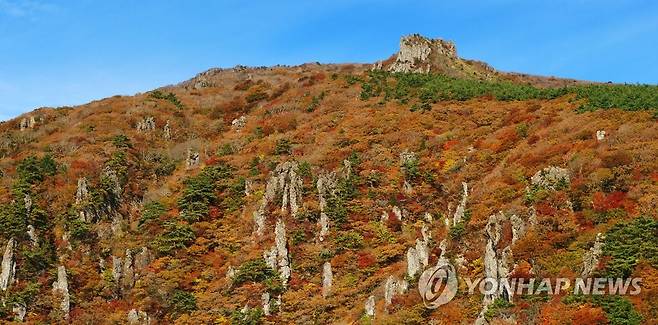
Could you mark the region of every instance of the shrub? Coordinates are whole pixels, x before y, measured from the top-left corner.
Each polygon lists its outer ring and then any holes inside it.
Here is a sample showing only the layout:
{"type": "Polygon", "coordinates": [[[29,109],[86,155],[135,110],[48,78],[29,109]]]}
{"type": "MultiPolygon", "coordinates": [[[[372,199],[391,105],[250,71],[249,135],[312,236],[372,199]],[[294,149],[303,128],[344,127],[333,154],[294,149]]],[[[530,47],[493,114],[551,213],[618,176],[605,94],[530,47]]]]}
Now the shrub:
{"type": "Polygon", "coordinates": [[[273,152],[277,155],[288,155],[292,154],[292,144],[290,140],[288,139],[281,139],[276,142],[275,151],[273,152]]]}
{"type": "Polygon", "coordinates": [[[180,290],[176,290],[171,297],[169,302],[174,315],[178,316],[182,314],[186,314],[191,312],[197,310],[197,306],[196,297],[191,293],[186,291],[180,290]]]}
{"type": "Polygon", "coordinates": [[[243,312],[239,310],[234,311],[231,315],[231,325],[257,325],[262,324],[262,319],[264,316],[264,312],[259,308],[252,308],[254,309],[249,309],[243,312]]]}
{"type": "Polygon", "coordinates": [[[266,280],[277,276],[276,272],[267,265],[263,259],[255,259],[246,262],[242,264],[236,272],[233,282],[234,286],[240,286],[245,283],[250,282],[262,282],[266,280]]]}
{"type": "Polygon", "coordinates": [[[154,250],[162,255],[167,255],[179,249],[185,248],[195,240],[196,236],[193,230],[189,225],[174,221],[170,221],[164,224],[165,232],[154,239],[151,246],[152,246],[154,250]]]}
{"type": "Polygon", "coordinates": [[[145,224],[158,219],[166,212],[166,208],[162,203],[158,202],[150,202],[145,205],[139,222],[140,227],[145,224]]]}
{"type": "Polygon", "coordinates": [[[465,101],[476,97],[490,96],[498,100],[505,101],[540,99],[553,99],[569,94],[576,94],[576,100],[583,101],[578,111],[590,111],[600,109],[618,108],[624,110],[634,111],[641,110],[653,110],[658,112],[658,87],[646,85],[581,85],[559,88],[540,88],[529,85],[507,81],[484,81],[472,79],[461,79],[439,74],[401,73],[393,73],[380,70],[370,71],[366,79],[350,79],[353,83],[360,82],[362,90],[360,96],[363,101],[372,97],[384,95],[384,100],[395,99],[404,104],[411,98],[416,98],[420,102],[411,106],[418,110],[427,109],[429,104],[442,100],[454,100],[465,101]]]}
{"type": "Polygon", "coordinates": [[[58,167],[51,155],[46,155],[41,159],[39,159],[35,156],[29,156],[18,163],[17,170],[19,180],[29,184],[34,184],[43,181],[46,176],[54,176],[57,172],[58,167]]]}
{"type": "Polygon", "coordinates": [[[121,134],[122,135],[117,135],[112,138],[112,142],[115,147],[120,149],[123,148],[131,148],[133,147],[131,142],[129,138],[125,135],[121,134]]]}
{"type": "Polygon", "coordinates": [[[268,98],[268,94],[266,92],[262,91],[256,91],[246,96],[245,101],[246,99],[247,103],[254,103],[268,98]]]}
{"type": "Polygon", "coordinates": [[[641,217],[632,221],[619,223],[612,227],[606,234],[603,250],[604,254],[612,257],[611,261],[606,265],[608,276],[615,278],[625,278],[630,276],[635,266],[640,259],[646,260],[655,267],[658,267],[658,231],[658,221],[645,217],[641,217]]]}
{"type": "Polygon", "coordinates": [[[642,324],[642,317],[634,308],[632,303],[626,299],[619,296],[611,295],[605,295],[601,296],[592,296],[592,302],[601,307],[605,312],[610,324],[613,325],[629,325],[642,324]]]}
{"type": "Polygon", "coordinates": [[[176,108],[180,109],[184,109],[184,106],[174,93],[170,92],[166,93],[166,94],[162,92],[159,90],[155,90],[150,93],[150,97],[157,99],[165,100],[173,104],[176,108]]]}
{"type": "Polygon", "coordinates": [[[363,247],[363,240],[364,240],[362,235],[358,233],[353,231],[344,232],[337,236],[335,240],[335,244],[338,250],[353,249],[359,249],[363,247]]]}

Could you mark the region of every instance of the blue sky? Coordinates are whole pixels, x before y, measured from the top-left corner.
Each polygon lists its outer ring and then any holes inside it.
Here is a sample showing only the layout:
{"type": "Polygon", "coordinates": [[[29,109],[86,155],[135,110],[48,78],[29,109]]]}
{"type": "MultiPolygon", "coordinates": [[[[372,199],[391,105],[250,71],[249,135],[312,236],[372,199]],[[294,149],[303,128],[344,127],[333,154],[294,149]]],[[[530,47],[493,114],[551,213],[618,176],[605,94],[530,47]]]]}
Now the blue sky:
{"type": "Polygon", "coordinates": [[[461,56],[485,61],[501,70],[560,76],[591,80],[658,84],[658,1],[604,0],[513,0],[391,1],[387,0],[227,1],[76,0],[0,0],[0,121],[42,106],[74,105],[118,94],[132,94],[185,80],[211,67],[229,67],[239,64],[254,66],[311,62],[374,62],[396,52],[400,35],[414,33],[454,40],[461,56]]]}

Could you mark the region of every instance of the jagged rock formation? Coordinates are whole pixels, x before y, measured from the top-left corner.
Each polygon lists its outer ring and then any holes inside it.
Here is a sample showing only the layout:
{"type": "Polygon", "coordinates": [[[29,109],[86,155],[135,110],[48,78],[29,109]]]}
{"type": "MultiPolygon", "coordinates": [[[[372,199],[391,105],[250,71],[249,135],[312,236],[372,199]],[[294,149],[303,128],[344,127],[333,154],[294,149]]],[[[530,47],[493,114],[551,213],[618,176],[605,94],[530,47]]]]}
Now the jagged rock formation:
{"type": "Polygon", "coordinates": [[[188,149],[187,154],[186,163],[186,167],[188,170],[194,168],[198,166],[200,162],[200,155],[198,152],[194,152],[190,149],[188,149]]]}
{"type": "Polygon", "coordinates": [[[55,299],[59,300],[59,309],[62,314],[63,319],[67,320],[69,319],[70,303],[70,299],[66,269],[64,266],[59,266],[57,272],[57,280],[53,284],[53,289],[52,291],[55,299]]]}
{"type": "Polygon", "coordinates": [[[329,230],[329,218],[325,211],[327,207],[327,200],[330,196],[334,196],[336,191],[337,183],[337,179],[336,172],[331,172],[319,176],[317,182],[317,188],[319,199],[319,204],[320,216],[319,221],[320,231],[318,237],[319,241],[323,241],[329,230]]]}
{"type": "Polygon", "coordinates": [[[401,37],[400,44],[400,49],[396,56],[394,61],[388,66],[378,63],[374,68],[385,69],[392,72],[439,73],[454,77],[484,79],[492,79],[497,75],[496,71],[492,68],[484,63],[462,59],[458,57],[456,50],[455,43],[439,39],[430,39],[417,34],[401,37]]]}
{"type": "Polygon", "coordinates": [[[26,306],[22,304],[17,303],[12,307],[12,311],[14,315],[14,320],[17,322],[24,322],[27,311],[26,306]]]}
{"type": "Polygon", "coordinates": [[[604,140],[606,135],[606,131],[604,130],[598,130],[596,133],[596,137],[598,141],[602,141],[604,140]]]}
{"type": "Polygon", "coordinates": [[[112,256],[112,273],[114,284],[118,294],[122,294],[134,287],[136,281],[142,274],[150,262],[151,258],[151,254],[147,248],[143,247],[138,253],[134,254],[130,249],[126,249],[124,258],[112,256]]]}
{"type": "Polygon", "coordinates": [[[384,295],[385,301],[387,306],[391,304],[394,296],[400,294],[404,294],[408,288],[408,284],[405,280],[401,280],[391,274],[387,279],[384,286],[384,295]]]}
{"type": "Polygon", "coordinates": [[[604,236],[599,232],[593,245],[588,252],[585,253],[583,257],[583,265],[581,273],[581,277],[584,278],[590,277],[598,265],[601,256],[603,252],[603,242],[604,236]]]}
{"type": "Polygon", "coordinates": [[[456,225],[461,222],[464,218],[466,210],[466,206],[468,198],[468,184],[464,182],[462,182],[463,191],[462,198],[453,216],[453,225],[456,225]]]}
{"type": "Polygon", "coordinates": [[[376,304],[375,297],[371,295],[366,301],[365,306],[365,313],[367,317],[374,318],[375,316],[375,310],[376,304]]]}
{"type": "Polygon", "coordinates": [[[21,120],[19,125],[20,131],[24,131],[28,129],[33,129],[36,125],[36,120],[34,116],[30,116],[29,118],[24,118],[21,120]]]}
{"type": "Polygon", "coordinates": [[[326,262],[323,266],[323,282],[322,294],[324,298],[328,297],[330,295],[333,282],[333,274],[331,264],[330,262],[326,262]]]}
{"type": "Polygon", "coordinates": [[[89,199],[89,195],[88,184],[87,179],[83,177],[78,179],[78,183],[76,192],[75,201],[76,206],[81,204],[89,199]]]}
{"type": "Polygon", "coordinates": [[[245,117],[244,115],[240,117],[235,119],[231,122],[231,125],[234,130],[239,131],[245,127],[246,125],[246,120],[247,122],[246,115],[245,117]]]}
{"type": "Polygon", "coordinates": [[[266,217],[265,215],[268,204],[274,201],[277,194],[281,194],[282,199],[281,206],[283,212],[289,211],[294,218],[302,204],[303,181],[302,177],[298,174],[299,168],[297,163],[288,161],[278,165],[270,176],[266,185],[265,192],[258,209],[253,213],[253,217],[255,224],[255,232],[258,236],[262,236],[264,230],[266,217]]]}
{"type": "Polygon", "coordinates": [[[428,238],[421,239],[416,239],[416,246],[408,249],[407,254],[407,272],[408,276],[413,277],[420,271],[422,271],[429,263],[429,255],[428,238]]]}
{"type": "Polygon", "coordinates": [[[270,305],[271,301],[270,294],[266,292],[262,294],[261,299],[262,307],[264,315],[269,316],[271,315],[270,310],[270,305]]]}
{"type": "Polygon", "coordinates": [[[147,313],[143,311],[139,311],[135,309],[133,309],[128,312],[127,319],[127,321],[129,325],[149,325],[151,324],[151,320],[147,313]]]}
{"type": "Polygon", "coordinates": [[[171,121],[167,120],[163,130],[164,135],[163,135],[165,140],[170,141],[172,137],[171,130],[170,122],[171,121]]]}
{"type": "Polygon", "coordinates": [[[142,120],[138,122],[136,127],[139,132],[144,132],[151,131],[155,130],[156,126],[155,119],[152,117],[147,117],[142,120]]]}
{"type": "MultiPolygon", "coordinates": [[[[485,279],[491,279],[495,281],[499,281],[507,278],[514,268],[514,264],[511,246],[515,241],[522,237],[525,232],[526,227],[521,219],[517,215],[508,216],[501,212],[489,217],[485,230],[486,245],[485,248],[484,263],[485,279]],[[504,222],[510,222],[512,226],[512,242],[502,249],[498,249],[500,243],[502,239],[503,229],[504,222]]],[[[513,292],[508,292],[504,286],[498,286],[498,290],[491,294],[485,294],[483,300],[483,308],[475,324],[489,324],[484,316],[489,307],[496,299],[501,298],[508,302],[512,302],[513,292]]]]}
{"type": "Polygon", "coordinates": [[[28,225],[27,230],[28,237],[29,237],[33,247],[37,247],[39,244],[38,240],[38,236],[36,232],[36,230],[33,225],[28,225]]]}
{"type": "Polygon", "coordinates": [[[283,284],[285,286],[291,274],[290,262],[288,252],[286,233],[285,225],[283,220],[278,220],[275,230],[275,245],[269,250],[264,253],[264,258],[268,266],[273,269],[278,271],[283,284]]]}
{"type": "Polygon", "coordinates": [[[550,166],[534,174],[531,179],[531,184],[534,186],[546,189],[554,190],[558,188],[562,185],[569,184],[570,180],[570,175],[569,170],[554,166],[550,166]]]}
{"type": "Polygon", "coordinates": [[[3,257],[1,266],[0,279],[0,288],[3,292],[7,290],[9,286],[13,283],[15,275],[16,269],[16,263],[14,258],[14,254],[15,246],[16,245],[15,241],[12,237],[8,242],[5,249],[3,257]]]}

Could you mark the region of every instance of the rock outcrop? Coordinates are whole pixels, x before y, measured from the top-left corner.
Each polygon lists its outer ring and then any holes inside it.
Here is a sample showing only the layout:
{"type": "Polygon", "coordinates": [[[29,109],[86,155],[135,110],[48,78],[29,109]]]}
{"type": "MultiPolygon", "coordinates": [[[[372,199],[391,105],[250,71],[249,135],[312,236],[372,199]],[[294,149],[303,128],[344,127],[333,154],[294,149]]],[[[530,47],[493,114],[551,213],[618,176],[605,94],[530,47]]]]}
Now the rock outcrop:
{"type": "Polygon", "coordinates": [[[14,315],[14,320],[17,322],[23,322],[25,321],[25,317],[27,313],[27,310],[25,305],[18,303],[17,303],[12,307],[12,311],[14,315]]]}
{"type": "Polygon", "coordinates": [[[299,173],[299,167],[297,163],[288,161],[278,165],[269,177],[263,197],[257,210],[254,211],[253,216],[255,227],[255,232],[258,236],[262,236],[265,226],[267,206],[280,194],[282,199],[281,208],[283,212],[289,212],[294,218],[302,204],[303,180],[299,173]]]}
{"type": "Polygon", "coordinates": [[[332,286],[333,282],[333,274],[331,264],[330,262],[325,262],[323,266],[323,281],[322,294],[324,298],[328,297],[331,293],[332,286]]]}
{"type": "Polygon", "coordinates": [[[581,273],[581,277],[584,278],[590,277],[599,264],[599,260],[603,252],[603,242],[604,236],[600,233],[596,235],[596,239],[593,245],[588,252],[585,253],[583,257],[583,264],[581,273]]]}
{"type": "Polygon", "coordinates": [[[63,319],[67,320],[69,319],[70,303],[70,297],[69,293],[67,275],[66,270],[64,266],[59,266],[57,272],[57,280],[53,284],[53,288],[52,292],[55,299],[59,301],[58,307],[63,319]]]}
{"type": "Polygon", "coordinates": [[[337,176],[335,171],[330,173],[323,174],[318,177],[316,186],[318,191],[320,216],[319,221],[320,231],[318,237],[319,241],[323,241],[329,230],[329,218],[326,213],[327,205],[327,199],[335,195],[337,184],[337,176]]]}
{"type": "Polygon", "coordinates": [[[462,194],[462,198],[453,216],[453,225],[456,225],[462,222],[465,216],[467,200],[468,200],[468,184],[464,182],[462,182],[463,193],[462,194]]]}
{"type": "Polygon", "coordinates": [[[149,325],[151,324],[151,320],[147,313],[143,311],[133,309],[128,312],[127,319],[127,323],[130,325],[149,325]]]}
{"type": "Polygon", "coordinates": [[[401,280],[391,274],[387,279],[384,285],[384,298],[387,306],[391,304],[393,299],[395,295],[403,294],[408,290],[408,284],[405,280],[401,280]]]}
{"type": "Polygon", "coordinates": [[[138,122],[136,127],[139,132],[144,132],[151,131],[155,130],[156,126],[155,119],[152,117],[147,117],[142,120],[138,122]]]}
{"type": "Polygon", "coordinates": [[[29,129],[33,129],[36,125],[36,120],[34,116],[29,116],[31,117],[24,118],[20,121],[19,126],[20,131],[24,131],[29,129]]]}
{"type": "Polygon", "coordinates": [[[285,225],[283,220],[279,220],[276,225],[275,232],[275,245],[269,250],[265,252],[263,256],[268,266],[273,269],[278,271],[283,284],[284,286],[286,286],[291,274],[290,262],[288,252],[286,233],[285,225]]]}
{"type": "Polygon", "coordinates": [[[15,247],[16,245],[15,241],[12,237],[8,242],[5,249],[3,257],[1,266],[0,279],[0,290],[3,292],[7,290],[9,286],[13,283],[15,275],[16,269],[16,264],[14,256],[15,247]]]}
{"type": "Polygon", "coordinates": [[[492,79],[498,75],[496,71],[485,63],[462,59],[458,57],[454,43],[440,39],[430,39],[417,34],[401,37],[400,44],[400,49],[392,63],[387,65],[378,62],[372,69],[385,69],[391,72],[414,73],[438,73],[453,77],[463,78],[486,79],[492,79]]]}
{"type": "Polygon", "coordinates": [[[261,301],[263,312],[265,316],[270,316],[271,314],[270,310],[271,300],[270,294],[266,292],[267,293],[263,293],[261,297],[261,301]]]}
{"type": "Polygon", "coordinates": [[[365,315],[371,318],[374,318],[375,316],[375,310],[376,304],[375,297],[371,295],[366,301],[365,306],[365,315]]]}
{"type": "MultiPolygon", "coordinates": [[[[513,243],[524,235],[526,227],[522,219],[516,215],[508,216],[501,212],[489,217],[485,230],[485,234],[486,242],[484,258],[484,267],[485,279],[489,279],[498,283],[502,280],[506,280],[515,267],[511,248],[513,243]],[[501,249],[499,247],[503,238],[503,227],[505,222],[511,223],[513,240],[501,249]]],[[[489,307],[496,299],[501,298],[508,302],[512,302],[513,292],[509,292],[505,286],[498,285],[496,291],[490,294],[485,294],[483,300],[483,308],[475,324],[488,324],[485,315],[489,307]]]]}
{"type": "Polygon", "coordinates": [[[604,130],[598,130],[596,133],[596,137],[597,141],[601,141],[605,140],[606,135],[606,131],[604,130]]]}
{"type": "Polygon", "coordinates": [[[570,174],[568,170],[563,168],[552,166],[550,166],[534,174],[531,179],[531,184],[536,187],[542,188],[544,189],[555,190],[559,188],[564,185],[568,185],[570,181],[570,174]]]}
{"type": "Polygon", "coordinates": [[[123,258],[115,256],[112,256],[112,275],[117,294],[120,295],[125,293],[133,288],[137,280],[141,276],[151,260],[151,255],[149,251],[145,246],[137,254],[133,253],[130,249],[126,249],[125,254],[123,258]]]}
{"type": "Polygon", "coordinates": [[[170,122],[171,121],[167,120],[163,130],[163,135],[164,139],[168,141],[171,140],[172,136],[170,122]]]}
{"type": "Polygon", "coordinates": [[[244,115],[240,117],[233,120],[231,123],[232,128],[236,131],[239,131],[243,129],[246,125],[247,119],[244,115]]]}
{"type": "Polygon", "coordinates": [[[186,166],[187,170],[195,168],[200,164],[200,155],[198,152],[194,152],[190,149],[189,148],[187,152],[186,162],[186,166]]]}
{"type": "Polygon", "coordinates": [[[416,239],[416,246],[408,249],[407,254],[407,276],[414,277],[418,272],[423,270],[428,265],[429,261],[429,251],[428,242],[426,238],[421,239],[416,239]]]}

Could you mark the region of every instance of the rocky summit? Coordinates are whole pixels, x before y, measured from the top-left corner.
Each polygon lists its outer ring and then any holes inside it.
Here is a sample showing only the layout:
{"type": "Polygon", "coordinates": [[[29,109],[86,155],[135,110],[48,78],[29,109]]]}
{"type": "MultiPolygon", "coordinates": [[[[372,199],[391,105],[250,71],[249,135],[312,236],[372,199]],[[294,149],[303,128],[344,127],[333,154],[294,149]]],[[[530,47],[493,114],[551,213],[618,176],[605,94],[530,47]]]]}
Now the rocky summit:
{"type": "Polygon", "coordinates": [[[652,323],[658,318],[658,122],[658,86],[606,84],[499,71],[484,63],[460,57],[454,42],[412,35],[401,38],[399,52],[384,61],[366,64],[307,64],[292,66],[214,68],[181,83],[130,96],[115,96],[75,107],[41,108],[0,125],[0,253],[0,318],[2,323],[59,324],[629,324],[652,323]],[[567,278],[643,279],[641,289],[633,294],[586,295],[552,287],[533,292],[503,288],[484,292],[472,286],[472,280],[486,278],[519,280],[567,278]],[[453,270],[457,277],[454,298],[437,307],[419,289],[419,279],[427,279],[438,269],[453,270]]]}

